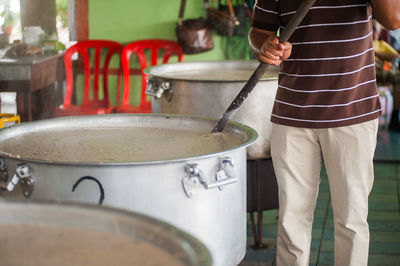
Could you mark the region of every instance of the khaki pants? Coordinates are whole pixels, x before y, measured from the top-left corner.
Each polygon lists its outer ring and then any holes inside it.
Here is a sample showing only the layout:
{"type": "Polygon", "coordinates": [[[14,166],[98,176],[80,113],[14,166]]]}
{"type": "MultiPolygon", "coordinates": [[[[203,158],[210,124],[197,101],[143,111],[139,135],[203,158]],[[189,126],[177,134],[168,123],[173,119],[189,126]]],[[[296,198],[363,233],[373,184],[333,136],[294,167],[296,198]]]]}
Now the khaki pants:
{"type": "Polygon", "coordinates": [[[272,129],[271,152],[279,189],[279,212],[277,266],[300,265],[304,266],[309,265],[309,261],[313,215],[318,193],[322,160],[324,161],[329,180],[331,197],[334,214],[335,238],[335,266],[366,266],[368,261],[369,243],[369,229],[367,221],[368,211],[368,196],[372,188],[374,176],[373,169],[373,158],[376,145],[378,119],[351,126],[323,129],[315,129],[291,127],[274,124],[272,129]]]}

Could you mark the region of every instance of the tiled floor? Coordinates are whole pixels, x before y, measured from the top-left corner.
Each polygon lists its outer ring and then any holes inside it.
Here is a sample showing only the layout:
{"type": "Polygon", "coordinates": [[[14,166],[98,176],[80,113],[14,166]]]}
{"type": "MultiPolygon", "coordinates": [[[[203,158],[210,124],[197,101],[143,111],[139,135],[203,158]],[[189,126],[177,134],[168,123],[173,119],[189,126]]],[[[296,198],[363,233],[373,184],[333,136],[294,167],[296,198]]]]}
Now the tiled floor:
{"type": "MultiPolygon", "coordinates": [[[[393,133],[381,128],[378,135],[378,142],[375,157],[375,180],[373,189],[370,196],[369,205],[370,245],[369,266],[386,265],[400,266],[400,260],[400,143],[400,133],[393,133]]],[[[334,261],[333,252],[333,216],[330,202],[329,187],[326,175],[323,172],[313,226],[312,241],[310,261],[310,265],[316,265],[320,266],[333,265],[334,261]]],[[[276,249],[277,219],[278,214],[277,210],[263,211],[263,243],[270,244],[268,248],[255,250],[249,247],[245,257],[240,266],[261,266],[274,265],[276,249]]],[[[248,232],[248,246],[253,243],[252,231],[249,225],[248,232]]]]}

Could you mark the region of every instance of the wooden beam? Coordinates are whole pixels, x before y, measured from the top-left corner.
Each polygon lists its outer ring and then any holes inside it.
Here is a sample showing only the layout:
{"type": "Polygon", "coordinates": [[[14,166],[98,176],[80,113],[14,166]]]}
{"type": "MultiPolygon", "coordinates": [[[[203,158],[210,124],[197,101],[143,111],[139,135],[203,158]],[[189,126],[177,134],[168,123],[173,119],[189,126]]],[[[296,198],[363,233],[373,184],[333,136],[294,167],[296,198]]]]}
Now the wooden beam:
{"type": "Polygon", "coordinates": [[[77,37],[77,41],[81,41],[88,40],[89,38],[89,0],[75,0],[75,10],[76,14],[75,19],[76,19],[77,37]]]}

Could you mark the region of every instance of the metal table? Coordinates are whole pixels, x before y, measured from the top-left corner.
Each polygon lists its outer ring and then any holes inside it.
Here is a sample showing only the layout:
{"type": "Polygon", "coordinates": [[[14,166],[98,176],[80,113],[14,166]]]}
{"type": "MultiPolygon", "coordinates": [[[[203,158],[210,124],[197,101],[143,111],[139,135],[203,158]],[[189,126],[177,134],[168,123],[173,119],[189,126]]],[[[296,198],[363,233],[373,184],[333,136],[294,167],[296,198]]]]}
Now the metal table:
{"type": "Polygon", "coordinates": [[[55,107],[62,103],[63,99],[63,81],[65,78],[65,72],[63,60],[63,53],[57,53],[59,54],[10,57],[0,57],[0,92],[17,92],[17,112],[21,118],[21,122],[25,122],[34,120],[52,117],[53,112],[55,107]]]}

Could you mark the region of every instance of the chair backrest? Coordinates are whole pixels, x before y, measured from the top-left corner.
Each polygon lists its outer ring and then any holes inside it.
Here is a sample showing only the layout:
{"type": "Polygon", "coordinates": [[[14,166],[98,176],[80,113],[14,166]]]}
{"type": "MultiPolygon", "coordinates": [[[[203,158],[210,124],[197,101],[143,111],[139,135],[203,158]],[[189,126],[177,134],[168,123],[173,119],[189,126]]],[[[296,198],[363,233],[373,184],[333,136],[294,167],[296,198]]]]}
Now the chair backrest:
{"type": "MultiPolygon", "coordinates": [[[[109,40],[88,40],[86,41],[81,41],[68,48],[65,54],[64,59],[66,74],[66,94],[64,102],[64,107],[67,108],[71,104],[74,86],[73,59],[73,54],[78,53],[83,63],[84,71],[84,87],[82,103],[82,107],[99,108],[104,108],[109,107],[108,75],[110,62],[113,55],[118,55],[118,59],[123,49],[123,44],[109,40]],[[103,99],[100,99],[99,86],[100,75],[103,75],[103,99]],[[90,98],[92,72],[93,74],[93,99],[90,98]],[[101,63],[102,53],[105,49],[105,59],[101,63]]],[[[118,71],[118,75],[120,75],[120,71],[118,71]]]]}
{"type": "Polygon", "coordinates": [[[150,51],[150,66],[154,66],[158,64],[160,55],[163,52],[161,63],[168,63],[171,56],[175,54],[178,58],[178,62],[182,62],[184,57],[181,46],[176,41],[157,39],[148,39],[146,40],[142,40],[131,42],[125,46],[122,52],[121,58],[123,70],[124,82],[124,89],[122,103],[122,107],[129,106],[130,92],[130,58],[132,53],[136,53],[139,62],[142,79],[141,86],[141,91],[140,106],[150,105],[150,101],[148,101],[145,94],[147,77],[144,71],[148,65],[146,54],[145,51],[150,51]]]}

